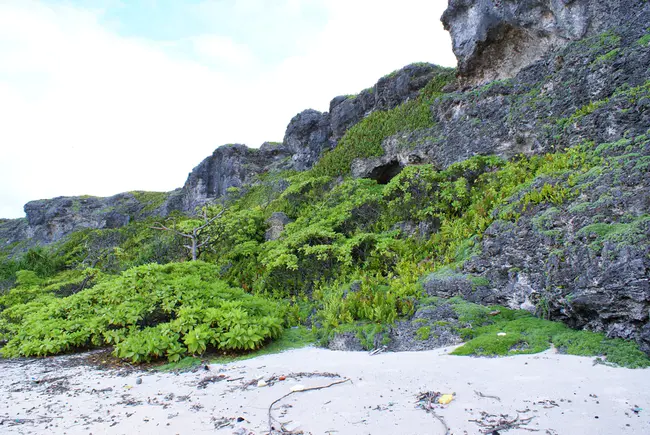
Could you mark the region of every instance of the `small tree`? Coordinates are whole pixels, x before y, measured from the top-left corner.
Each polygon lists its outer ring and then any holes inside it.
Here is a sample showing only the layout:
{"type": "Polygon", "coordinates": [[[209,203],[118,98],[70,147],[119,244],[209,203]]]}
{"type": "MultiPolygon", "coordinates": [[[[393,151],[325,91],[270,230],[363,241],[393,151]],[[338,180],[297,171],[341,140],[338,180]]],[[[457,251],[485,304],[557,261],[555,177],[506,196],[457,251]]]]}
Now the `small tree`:
{"type": "Polygon", "coordinates": [[[210,242],[211,237],[209,236],[203,237],[202,232],[213,222],[221,217],[225,212],[226,210],[225,205],[215,216],[208,218],[206,207],[203,210],[203,220],[194,219],[183,222],[182,228],[178,228],[176,224],[172,229],[159,222],[155,222],[151,228],[153,229],[172,232],[189,240],[189,244],[183,245],[190,253],[193,261],[196,261],[200,253],[200,249],[210,242]]]}

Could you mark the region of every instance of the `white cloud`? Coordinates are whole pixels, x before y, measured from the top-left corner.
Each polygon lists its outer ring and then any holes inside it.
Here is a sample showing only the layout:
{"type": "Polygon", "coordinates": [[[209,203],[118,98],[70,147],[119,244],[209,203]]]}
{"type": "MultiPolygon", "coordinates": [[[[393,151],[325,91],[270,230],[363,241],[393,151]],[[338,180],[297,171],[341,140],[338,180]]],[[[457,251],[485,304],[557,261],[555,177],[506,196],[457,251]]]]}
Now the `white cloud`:
{"type": "MultiPolygon", "coordinates": [[[[327,2],[328,22],[321,34],[295,37],[310,43],[300,54],[263,68],[250,50],[216,31],[189,39],[201,57],[180,56],[164,42],[122,37],[100,24],[101,12],[63,6],[46,6],[38,1],[10,0],[0,2],[0,201],[0,215],[11,218],[21,215],[22,204],[29,200],[64,195],[108,195],[128,190],[169,190],[182,185],[189,171],[220,144],[239,141],[256,147],[265,140],[280,140],[291,117],[308,106],[325,111],[331,98],[339,94],[355,92],[374,83],[382,75],[413,61],[433,61],[452,65],[448,38],[437,21],[444,7],[430,0],[405,0],[390,7],[381,7],[380,2],[334,0],[327,2]]],[[[285,6],[292,12],[300,9],[301,0],[288,0],[285,6]]],[[[238,2],[247,12],[254,8],[257,0],[238,2]]]]}
{"type": "Polygon", "coordinates": [[[242,68],[255,66],[255,58],[247,46],[236,43],[230,39],[219,35],[201,35],[191,39],[195,52],[205,61],[218,67],[221,66],[242,68]]]}

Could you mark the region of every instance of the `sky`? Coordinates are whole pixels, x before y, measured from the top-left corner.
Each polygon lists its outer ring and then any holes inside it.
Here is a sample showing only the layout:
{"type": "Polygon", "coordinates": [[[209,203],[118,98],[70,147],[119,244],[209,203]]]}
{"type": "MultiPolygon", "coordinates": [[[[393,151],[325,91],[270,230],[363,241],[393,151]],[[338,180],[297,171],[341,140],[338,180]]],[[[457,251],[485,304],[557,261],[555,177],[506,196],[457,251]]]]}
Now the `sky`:
{"type": "Polygon", "coordinates": [[[308,108],[326,111],[333,96],[356,93],[374,84],[380,77],[412,62],[430,62],[445,66],[455,66],[450,39],[438,20],[448,3],[443,0],[191,0],[0,0],[0,218],[24,217],[23,206],[27,201],[62,196],[87,195],[106,196],[130,190],[168,191],[183,185],[189,172],[219,145],[238,142],[257,148],[265,141],[281,141],[290,118],[308,108]]]}

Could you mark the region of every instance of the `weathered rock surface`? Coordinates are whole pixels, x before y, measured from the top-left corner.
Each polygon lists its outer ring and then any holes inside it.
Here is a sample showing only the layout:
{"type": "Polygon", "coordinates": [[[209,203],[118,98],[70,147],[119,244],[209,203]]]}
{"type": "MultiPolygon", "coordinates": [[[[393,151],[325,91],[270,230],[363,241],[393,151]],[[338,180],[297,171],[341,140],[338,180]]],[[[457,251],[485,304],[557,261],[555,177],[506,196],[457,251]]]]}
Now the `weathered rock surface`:
{"type": "Polygon", "coordinates": [[[274,212],[271,216],[266,222],[269,227],[265,234],[265,240],[270,241],[279,239],[286,225],[292,221],[285,213],[279,212],[274,212]]]}
{"type": "Polygon", "coordinates": [[[562,47],[569,42],[595,35],[610,27],[628,26],[636,13],[648,5],[644,0],[484,0],[450,0],[449,5],[442,18],[444,26],[451,33],[454,52],[458,59],[459,73],[473,83],[483,83],[492,80],[513,77],[520,71],[538,60],[549,51],[562,47]]]}
{"type": "MultiPolygon", "coordinates": [[[[516,222],[498,220],[485,232],[481,254],[465,265],[466,272],[483,275],[490,283],[490,292],[473,295],[479,302],[504,304],[517,309],[522,308],[554,320],[561,320],[573,327],[605,332],[608,336],[637,340],[644,351],[650,353],[650,337],[648,333],[650,316],[650,178],[646,162],[650,159],[650,135],[601,147],[599,152],[610,164],[606,168],[588,172],[571,182],[576,183],[571,199],[561,204],[544,204],[527,209],[516,222]]],[[[539,188],[542,183],[561,183],[566,175],[537,181],[528,190],[539,188]]]]}
{"type": "Polygon", "coordinates": [[[259,149],[249,148],[245,145],[237,144],[225,145],[216,149],[211,156],[203,160],[189,175],[185,184],[174,200],[175,205],[180,204],[180,209],[187,212],[194,212],[196,208],[226,195],[229,188],[239,188],[253,183],[259,175],[272,170],[287,169],[290,164],[291,150],[282,144],[274,143],[265,143],[259,149]]]}
{"type": "Polygon", "coordinates": [[[25,208],[27,228],[21,233],[31,240],[43,243],[49,243],[59,240],[74,231],[87,228],[93,229],[116,228],[122,227],[132,221],[155,215],[165,215],[168,211],[165,206],[166,193],[148,192],[131,192],[116,195],[108,198],[94,197],[59,197],[52,199],[33,201],[26,204],[25,208]]]}
{"type": "Polygon", "coordinates": [[[27,239],[28,224],[26,219],[22,218],[23,219],[0,219],[0,247],[7,248],[16,243],[18,243],[27,239]]]}
{"type": "Polygon", "coordinates": [[[522,70],[515,78],[497,81],[467,91],[450,92],[439,98],[432,107],[434,127],[411,132],[403,132],[386,139],[382,144],[385,153],[380,157],[354,160],[351,170],[354,176],[374,179],[389,178],[408,164],[429,163],[442,169],[476,155],[496,154],[508,158],[521,154],[529,155],[543,153],[578,144],[586,140],[598,143],[615,141],[621,138],[642,134],[650,127],[649,98],[636,96],[650,78],[650,51],[647,44],[640,43],[645,34],[650,33],[650,4],[646,3],[630,20],[630,25],[612,29],[604,33],[568,44],[562,48],[548,53],[538,61],[522,70]]]}
{"type": "Polygon", "coordinates": [[[374,111],[392,109],[404,102],[417,96],[419,92],[441,69],[433,64],[420,63],[409,65],[382,78],[373,87],[363,90],[357,95],[338,96],[330,102],[329,112],[319,112],[311,109],[301,112],[292,119],[287,128],[284,143],[292,152],[293,169],[302,171],[311,168],[325,151],[332,149],[343,136],[347,130],[374,111]]]}

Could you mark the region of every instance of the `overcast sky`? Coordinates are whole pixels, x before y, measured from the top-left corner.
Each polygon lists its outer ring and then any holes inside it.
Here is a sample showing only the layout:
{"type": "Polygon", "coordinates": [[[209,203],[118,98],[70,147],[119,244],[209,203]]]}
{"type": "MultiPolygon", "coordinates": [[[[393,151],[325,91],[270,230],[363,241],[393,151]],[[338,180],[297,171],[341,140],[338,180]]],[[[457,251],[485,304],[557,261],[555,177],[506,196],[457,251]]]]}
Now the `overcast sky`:
{"type": "Polygon", "coordinates": [[[382,76],[409,63],[425,61],[447,66],[455,65],[449,38],[439,21],[447,0],[112,0],[0,0],[0,218],[23,217],[23,203],[36,199],[84,194],[106,196],[129,190],[167,191],[182,186],[189,172],[218,146],[227,143],[244,143],[255,148],[265,141],[281,141],[290,118],[307,107],[326,111],[332,97],[357,92],[375,83],[382,76]]]}

